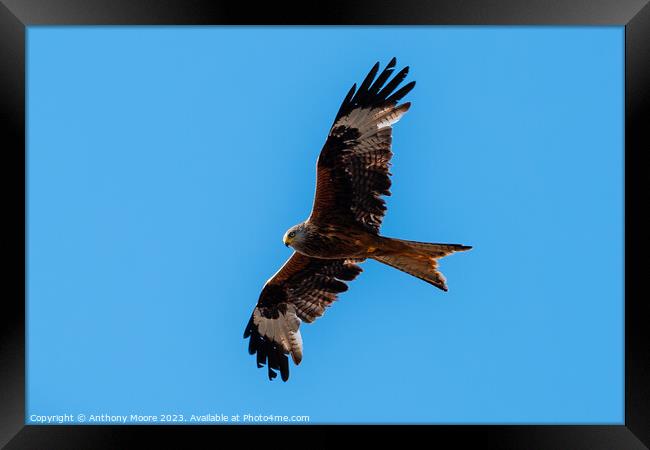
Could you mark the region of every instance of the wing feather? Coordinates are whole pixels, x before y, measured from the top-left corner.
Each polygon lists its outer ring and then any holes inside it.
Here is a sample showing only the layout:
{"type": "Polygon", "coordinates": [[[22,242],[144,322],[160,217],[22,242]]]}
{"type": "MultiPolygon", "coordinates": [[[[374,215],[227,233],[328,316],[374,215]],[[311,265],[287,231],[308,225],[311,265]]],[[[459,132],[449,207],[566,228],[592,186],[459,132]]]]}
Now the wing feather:
{"type": "Polygon", "coordinates": [[[409,109],[410,103],[397,104],[415,85],[414,80],[395,91],[408,73],[408,67],[403,68],[389,81],[397,61],[393,58],[375,80],[379,67],[378,63],[374,65],[357,90],[355,84],[348,93],[340,107],[318,160],[316,190],[312,211],[309,220],[317,224],[335,224],[345,226],[360,226],[371,233],[378,233],[386,209],[383,197],[390,195],[390,167],[392,154],[392,127],[409,109]]]}
{"type": "Polygon", "coordinates": [[[289,375],[288,356],[290,354],[295,364],[299,364],[302,358],[302,340],[299,330],[301,322],[311,323],[317,318],[322,316],[327,308],[337,299],[338,294],[348,289],[346,281],[351,281],[363,270],[355,263],[361,260],[329,260],[312,258],[295,252],[277,273],[269,279],[262,290],[257,304],[245,329],[244,338],[250,338],[248,350],[251,355],[257,354],[257,367],[267,366],[269,379],[274,379],[279,371],[283,380],[287,380],[289,375]]]}

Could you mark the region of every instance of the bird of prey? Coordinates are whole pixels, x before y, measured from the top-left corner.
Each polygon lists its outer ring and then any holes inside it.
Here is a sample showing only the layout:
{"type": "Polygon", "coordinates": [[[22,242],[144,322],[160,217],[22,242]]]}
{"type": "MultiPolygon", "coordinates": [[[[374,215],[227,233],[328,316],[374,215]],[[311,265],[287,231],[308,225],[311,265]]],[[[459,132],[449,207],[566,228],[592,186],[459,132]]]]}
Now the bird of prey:
{"type": "Polygon", "coordinates": [[[379,230],[386,208],[382,195],[389,195],[392,127],[409,109],[410,103],[398,103],[416,84],[412,81],[397,90],[410,68],[405,67],[389,80],[397,64],[393,57],[378,77],[379,63],[375,64],[358,88],[354,84],[342,102],[318,159],[316,190],[311,213],[307,220],[290,228],[283,237],[284,244],[293,248],[294,252],[281,268],[264,285],[253,313],[245,329],[244,338],[249,338],[249,353],[257,356],[257,367],[267,366],[269,379],[274,379],[279,371],[284,382],[289,378],[289,353],[296,366],[302,361],[303,346],[299,327],[302,322],[310,323],[324,314],[325,310],[362,270],[358,264],[369,258],[399,269],[447,292],[446,278],[438,271],[438,259],[455,252],[469,250],[470,246],[409,241],[381,236],[379,230]]]}

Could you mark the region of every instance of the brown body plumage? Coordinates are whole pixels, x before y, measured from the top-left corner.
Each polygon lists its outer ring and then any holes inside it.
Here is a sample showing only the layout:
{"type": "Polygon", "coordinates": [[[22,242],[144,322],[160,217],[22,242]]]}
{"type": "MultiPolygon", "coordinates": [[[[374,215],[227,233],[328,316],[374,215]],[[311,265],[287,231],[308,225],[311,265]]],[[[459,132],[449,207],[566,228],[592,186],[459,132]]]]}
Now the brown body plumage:
{"type": "Polygon", "coordinates": [[[362,260],[371,258],[415,276],[443,290],[447,290],[444,276],[437,270],[437,260],[454,252],[467,250],[472,247],[455,244],[443,244],[416,242],[384,237],[357,226],[347,226],[343,227],[331,224],[322,226],[307,221],[291,229],[297,231],[297,236],[287,241],[300,254],[315,258],[328,259],[353,259],[362,260]]]}
{"type": "Polygon", "coordinates": [[[244,334],[249,340],[249,352],[257,355],[258,368],[267,365],[270,379],[278,375],[273,370],[279,370],[283,380],[288,379],[288,353],[297,365],[302,360],[302,340],[298,328],[301,321],[310,322],[323,315],[326,307],[330,306],[340,292],[347,290],[346,281],[352,280],[362,271],[358,263],[370,258],[410,274],[446,291],[446,280],[438,270],[437,260],[454,252],[467,250],[472,247],[455,244],[440,244],[401,240],[380,236],[379,231],[386,208],[382,195],[390,195],[390,170],[392,127],[409,109],[410,103],[397,104],[416,84],[411,82],[396,90],[408,73],[408,66],[388,81],[397,62],[394,57],[378,77],[379,63],[375,65],[357,90],[355,84],[342,103],[318,159],[316,191],[311,214],[307,220],[289,229],[283,239],[286,245],[294,248],[295,252],[284,265],[265,285],[244,334]]]}

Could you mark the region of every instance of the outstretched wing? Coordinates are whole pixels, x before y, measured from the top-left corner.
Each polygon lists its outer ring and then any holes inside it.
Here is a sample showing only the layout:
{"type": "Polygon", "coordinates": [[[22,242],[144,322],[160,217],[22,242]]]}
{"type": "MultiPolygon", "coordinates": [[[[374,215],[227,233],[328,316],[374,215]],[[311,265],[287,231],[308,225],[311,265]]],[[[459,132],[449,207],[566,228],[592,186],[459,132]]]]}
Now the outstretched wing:
{"type": "Polygon", "coordinates": [[[397,104],[415,85],[414,81],[394,91],[406,77],[409,68],[405,67],[386,84],[396,65],[394,57],[375,80],[380,64],[375,64],[358,89],[353,85],[339,109],[317,163],[317,184],[313,207],[309,220],[317,224],[360,225],[370,232],[378,233],[386,208],[382,195],[390,195],[390,168],[392,133],[392,127],[410,107],[410,103],[397,104]]]}
{"type": "Polygon", "coordinates": [[[304,321],[310,323],[324,314],[326,308],[336,300],[338,294],[348,289],[346,282],[352,280],[363,270],[352,260],[329,260],[313,258],[294,252],[279,271],[266,283],[261,293],[256,307],[245,329],[244,338],[249,338],[249,354],[257,354],[257,367],[267,364],[269,380],[277,376],[275,370],[280,371],[282,380],[287,381],[289,374],[289,366],[287,354],[291,354],[294,364],[299,364],[302,358],[302,340],[299,330],[300,323],[304,321]]]}

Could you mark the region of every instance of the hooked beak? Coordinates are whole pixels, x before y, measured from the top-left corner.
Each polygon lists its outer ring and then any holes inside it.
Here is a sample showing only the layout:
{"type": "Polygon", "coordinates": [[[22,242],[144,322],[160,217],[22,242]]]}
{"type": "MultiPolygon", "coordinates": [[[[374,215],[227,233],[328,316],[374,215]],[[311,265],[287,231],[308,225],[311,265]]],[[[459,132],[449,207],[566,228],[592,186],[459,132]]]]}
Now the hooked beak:
{"type": "Polygon", "coordinates": [[[288,246],[289,248],[289,240],[287,236],[285,235],[283,238],[283,242],[287,248],[288,246]]]}

